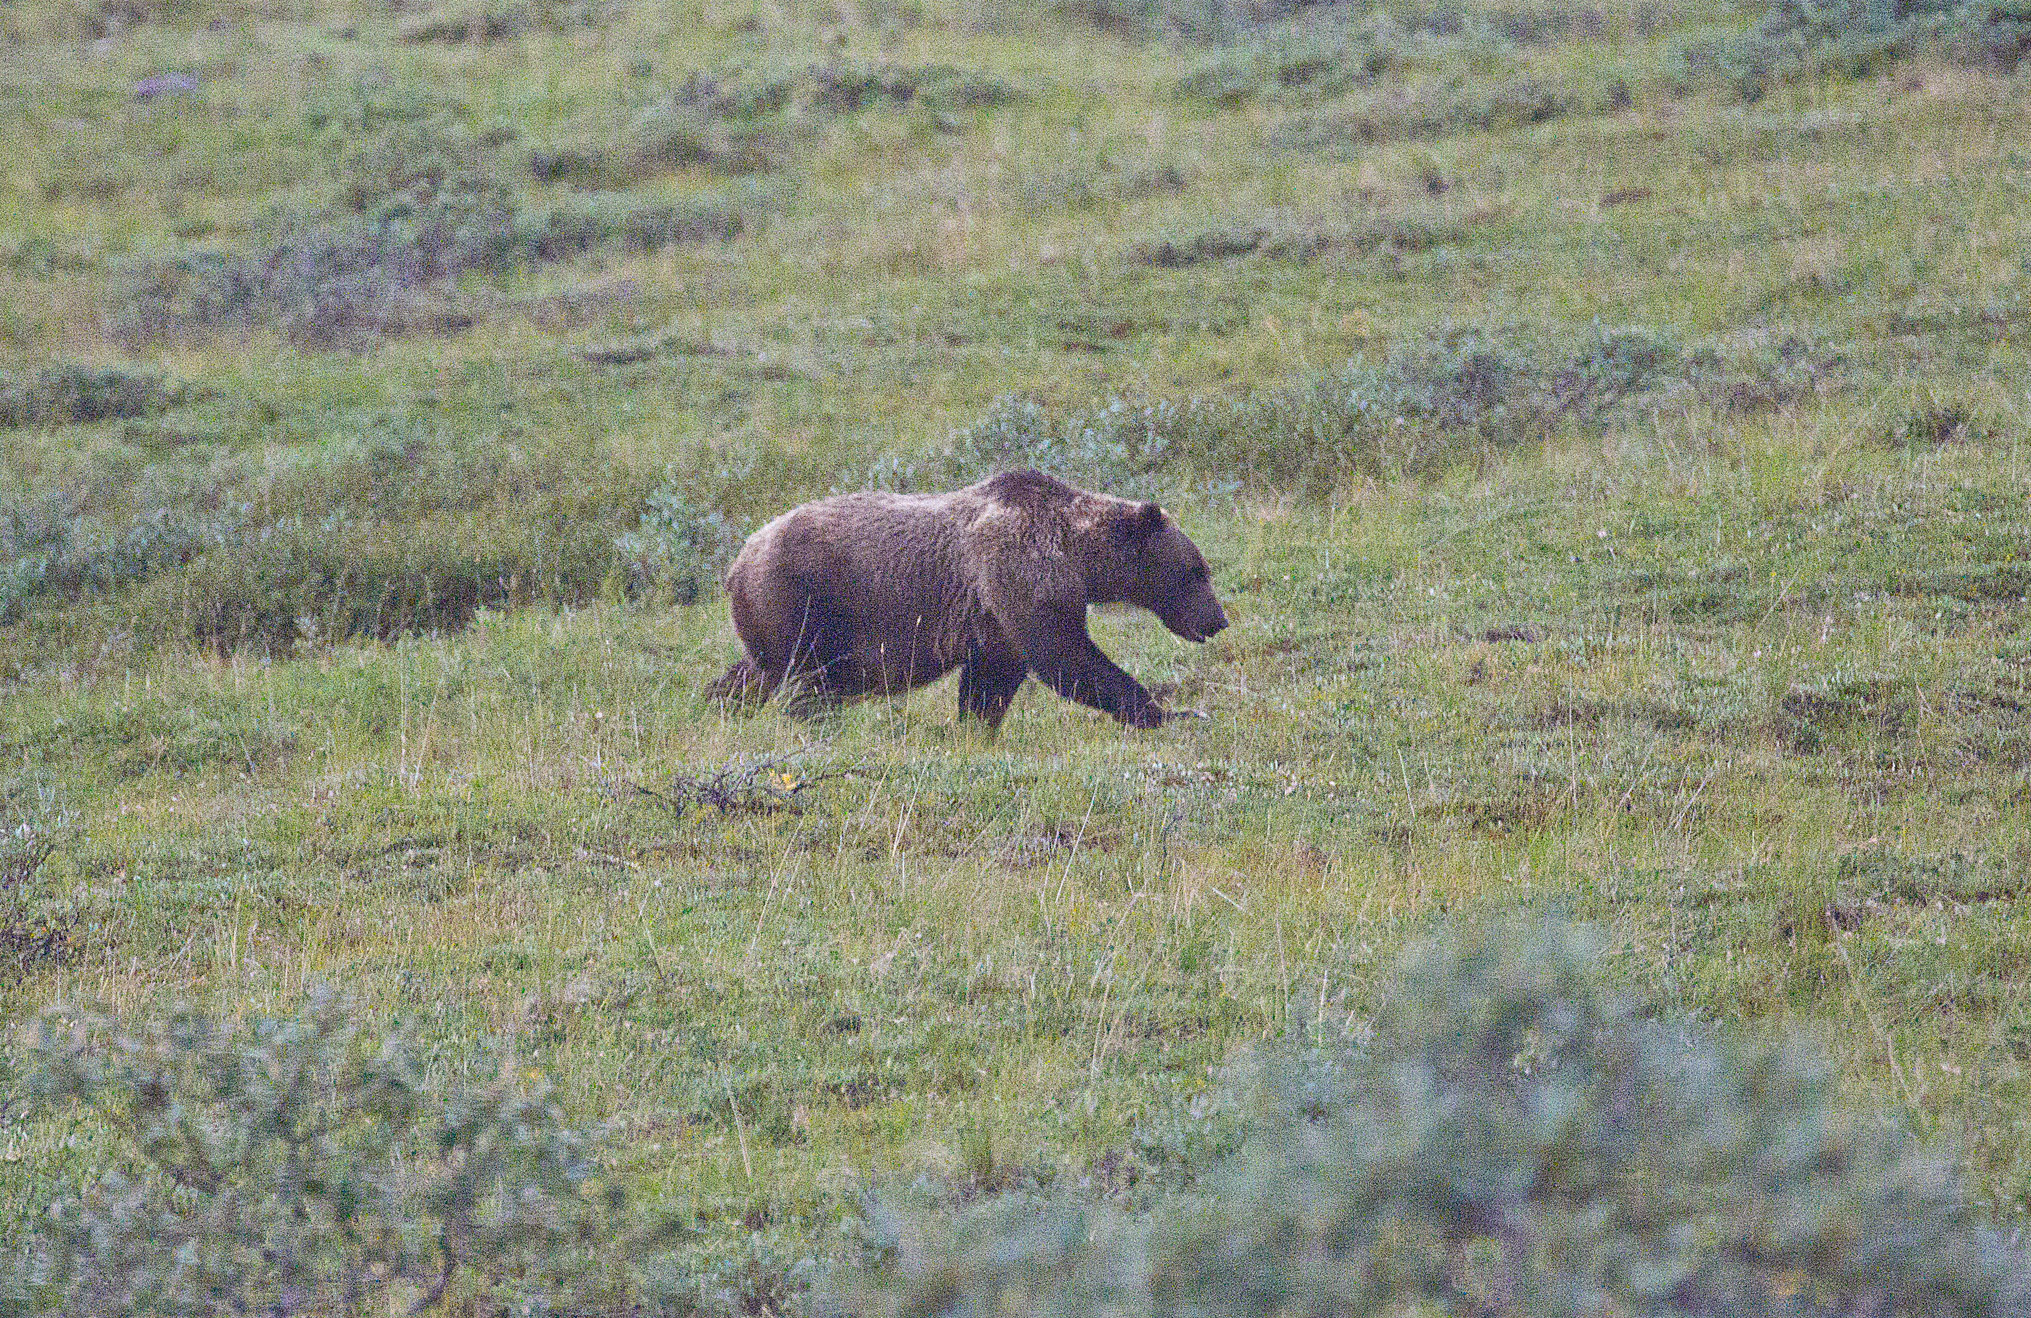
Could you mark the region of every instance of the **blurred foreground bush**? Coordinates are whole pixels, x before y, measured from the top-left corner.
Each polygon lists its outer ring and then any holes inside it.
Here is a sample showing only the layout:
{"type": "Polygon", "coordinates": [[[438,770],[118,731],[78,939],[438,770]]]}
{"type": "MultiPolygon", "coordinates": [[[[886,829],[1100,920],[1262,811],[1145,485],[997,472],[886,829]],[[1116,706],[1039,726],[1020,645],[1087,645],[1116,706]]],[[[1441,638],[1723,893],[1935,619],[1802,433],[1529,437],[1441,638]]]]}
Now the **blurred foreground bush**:
{"type": "Polygon", "coordinates": [[[1062,1201],[1042,1209],[995,1205],[945,1226],[875,1210],[862,1271],[825,1303],[833,1313],[903,1315],[1185,1314],[1310,1316],[1427,1312],[1486,1314],[1979,1314],[2024,1310],[2022,1263],[1968,1209],[1950,1161],[1926,1152],[1891,1124],[1843,1110],[1831,1067],[1798,1044],[1752,1045],[1650,1019],[1599,986],[1583,937],[1558,925],[1499,924],[1457,933],[1411,960],[1371,1028],[1317,1028],[1310,1043],[1268,1051],[1242,1090],[1246,1132],[1234,1154],[1144,1218],[1062,1201]]]}
{"type": "Polygon", "coordinates": [[[706,1239],[634,1216],[599,1161],[599,1134],[569,1122],[539,1078],[508,1060],[487,1084],[433,1076],[412,1038],[368,1027],[324,994],[290,1017],[229,1024],[188,1010],[145,1025],[56,1010],[29,1026],[14,1069],[41,1103],[96,1118],[80,1129],[95,1160],[82,1190],[52,1203],[0,1262],[0,1314],[701,1313],[780,1313],[800,1303],[830,1315],[1253,1315],[1304,1318],[1374,1313],[1933,1316],[2023,1313],[2031,1303],[2022,1257],[1970,1210],[1952,1164],[1886,1121],[1847,1111],[1824,1059],[1794,1042],[1750,1043],[1695,1024],[1663,1022],[1602,986],[1585,936],[1559,924],[1511,920],[1457,929],[1410,958],[1371,1023],[1321,1017],[1239,1068],[1233,1085],[1139,1128],[1131,1154],[1151,1165],[1150,1186],[1100,1204],[1016,1178],[976,1178],[932,1221],[872,1203],[862,1221],[862,1256],[812,1294],[813,1258],[762,1239],[706,1239]]]}
{"type": "Polygon", "coordinates": [[[510,1058],[492,1083],[431,1085],[415,1040],[363,1031],[335,998],[324,994],[293,1017],[229,1024],[189,1010],[139,1027],[83,1013],[49,1013],[29,1030],[25,1071],[41,1099],[95,1109],[109,1119],[117,1139],[87,1190],[51,1205],[36,1234],[0,1272],[0,1312],[45,1315],[424,1312],[453,1297],[487,1311],[603,1307],[624,1241],[621,1193],[603,1184],[593,1159],[594,1133],[570,1124],[543,1083],[524,1076],[510,1058]]]}

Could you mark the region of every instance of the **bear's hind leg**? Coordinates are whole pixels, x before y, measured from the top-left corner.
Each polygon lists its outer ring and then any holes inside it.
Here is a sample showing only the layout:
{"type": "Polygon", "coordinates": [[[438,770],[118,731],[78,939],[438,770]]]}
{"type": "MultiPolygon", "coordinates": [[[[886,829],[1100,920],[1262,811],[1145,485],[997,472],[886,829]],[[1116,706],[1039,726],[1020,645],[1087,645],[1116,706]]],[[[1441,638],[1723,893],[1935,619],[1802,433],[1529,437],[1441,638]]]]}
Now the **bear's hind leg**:
{"type": "Polygon", "coordinates": [[[781,707],[788,715],[801,720],[812,720],[838,708],[846,702],[846,697],[830,681],[823,667],[789,674],[778,688],[781,707]]]}
{"type": "Polygon", "coordinates": [[[758,705],[767,700],[778,686],[778,677],[754,662],[751,658],[744,656],[707,688],[707,698],[723,703],[745,707],[758,705]]]}
{"type": "Polygon", "coordinates": [[[1027,674],[1027,668],[1020,654],[1005,645],[985,645],[975,641],[961,670],[959,689],[960,715],[979,718],[991,729],[998,728],[1027,674]]]}
{"type": "Polygon", "coordinates": [[[708,698],[729,707],[751,710],[758,707],[774,696],[780,696],[783,709],[793,717],[809,719],[841,703],[839,694],[826,680],[826,671],[821,667],[786,674],[766,668],[749,658],[743,658],[707,688],[708,698]]]}
{"type": "Polygon", "coordinates": [[[809,718],[866,693],[857,685],[858,669],[855,652],[855,632],[850,615],[807,586],[803,591],[803,606],[781,681],[784,708],[795,717],[809,718]]]}

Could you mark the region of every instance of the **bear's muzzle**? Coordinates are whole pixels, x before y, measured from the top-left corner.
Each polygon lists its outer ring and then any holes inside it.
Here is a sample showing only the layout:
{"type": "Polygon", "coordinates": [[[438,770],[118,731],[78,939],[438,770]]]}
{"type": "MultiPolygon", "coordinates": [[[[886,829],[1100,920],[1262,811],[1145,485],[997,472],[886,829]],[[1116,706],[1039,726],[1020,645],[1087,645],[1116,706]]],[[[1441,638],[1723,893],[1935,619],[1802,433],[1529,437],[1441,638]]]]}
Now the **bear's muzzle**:
{"type": "Polygon", "coordinates": [[[1167,628],[1182,639],[1195,643],[1203,643],[1230,625],[1223,611],[1215,601],[1210,612],[1194,617],[1189,617],[1176,620],[1163,619],[1167,628]]]}

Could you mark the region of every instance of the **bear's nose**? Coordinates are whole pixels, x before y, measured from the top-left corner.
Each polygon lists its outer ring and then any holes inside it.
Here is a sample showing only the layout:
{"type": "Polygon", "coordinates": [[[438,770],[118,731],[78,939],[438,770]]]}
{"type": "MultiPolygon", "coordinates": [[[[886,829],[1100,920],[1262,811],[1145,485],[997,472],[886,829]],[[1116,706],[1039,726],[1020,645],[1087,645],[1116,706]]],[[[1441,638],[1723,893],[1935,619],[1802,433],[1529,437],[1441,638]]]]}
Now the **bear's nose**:
{"type": "Polygon", "coordinates": [[[1227,628],[1229,624],[1223,612],[1215,615],[1208,626],[1204,628],[1204,635],[1209,638],[1227,628]]]}

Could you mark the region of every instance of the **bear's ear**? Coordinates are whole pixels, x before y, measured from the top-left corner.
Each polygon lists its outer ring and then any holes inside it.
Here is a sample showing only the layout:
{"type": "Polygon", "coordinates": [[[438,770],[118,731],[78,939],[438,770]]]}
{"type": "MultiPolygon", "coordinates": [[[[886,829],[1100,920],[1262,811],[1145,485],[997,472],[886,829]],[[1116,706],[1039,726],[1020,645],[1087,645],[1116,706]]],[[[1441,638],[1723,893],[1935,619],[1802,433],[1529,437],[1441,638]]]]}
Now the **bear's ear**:
{"type": "Polygon", "coordinates": [[[1144,502],[1123,510],[1112,526],[1112,534],[1122,544],[1133,544],[1139,542],[1162,528],[1164,521],[1163,509],[1156,502],[1144,502]]]}

